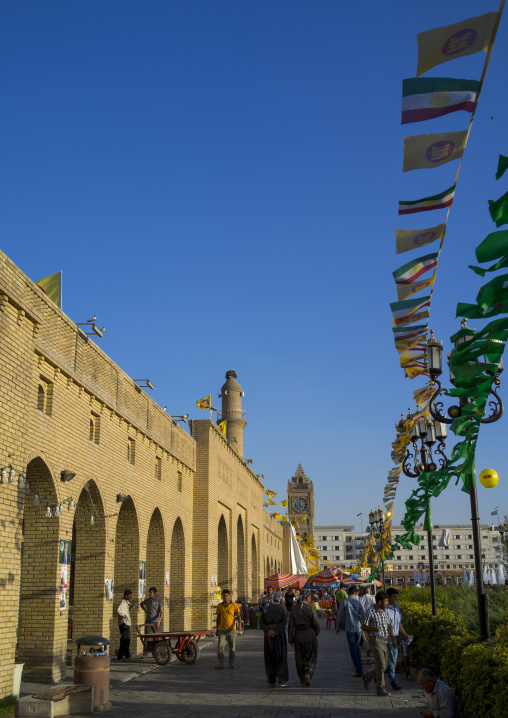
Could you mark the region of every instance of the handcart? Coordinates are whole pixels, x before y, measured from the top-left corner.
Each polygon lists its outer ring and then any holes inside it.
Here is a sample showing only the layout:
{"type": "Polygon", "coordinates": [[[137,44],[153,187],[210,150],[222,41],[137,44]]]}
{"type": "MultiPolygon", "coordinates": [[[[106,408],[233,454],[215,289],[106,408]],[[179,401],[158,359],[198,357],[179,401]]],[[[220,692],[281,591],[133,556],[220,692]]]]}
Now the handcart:
{"type": "Polygon", "coordinates": [[[175,654],[180,661],[189,665],[194,664],[199,657],[199,643],[202,637],[214,633],[210,630],[192,631],[156,632],[154,625],[150,624],[136,625],[136,631],[143,645],[143,649],[145,653],[152,653],[156,663],[161,666],[167,665],[170,660],[171,653],[175,654]],[[170,639],[177,639],[174,646],[170,646],[170,639]],[[144,632],[148,627],[152,629],[151,632],[144,632]]]}

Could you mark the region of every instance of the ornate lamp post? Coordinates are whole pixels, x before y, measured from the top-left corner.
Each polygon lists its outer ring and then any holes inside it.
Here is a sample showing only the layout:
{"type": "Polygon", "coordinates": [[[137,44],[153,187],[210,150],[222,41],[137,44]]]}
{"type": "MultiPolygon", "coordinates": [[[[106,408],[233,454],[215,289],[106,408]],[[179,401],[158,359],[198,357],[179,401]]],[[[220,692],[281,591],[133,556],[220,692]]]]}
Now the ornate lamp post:
{"type": "MultiPolygon", "coordinates": [[[[473,400],[469,397],[460,397],[459,404],[451,406],[448,410],[448,417],[442,413],[443,402],[437,400],[442,391],[442,385],[438,378],[442,373],[442,343],[435,339],[431,330],[431,336],[427,343],[427,354],[428,370],[431,381],[438,387],[429,402],[429,410],[434,420],[443,424],[451,424],[454,419],[461,416],[463,408],[473,400]]],[[[476,580],[477,591],[480,635],[478,641],[483,642],[490,642],[490,631],[488,617],[488,600],[483,588],[481,551],[479,521],[477,495],[476,486],[470,486],[470,498],[476,580]]],[[[496,390],[500,387],[499,376],[503,370],[502,359],[494,376],[494,387],[491,391],[494,400],[489,401],[490,414],[482,417],[481,422],[485,424],[494,422],[500,419],[504,411],[503,403],[496,390]]],[[[462,343],[474,337],[470,334],[465,334],[455,341],[455,349],[462,343]]],[[[464,318],[461,322],[462,329],[467,329],[467,322],[464,318]]],[[[455,384],[455,378],[450,370],[450,383],[455,384]]]]}
{"type": "MultiPolygon", "coordinates": [[[[449,463],[444,453],[445,441],[447,434],[446,424],[436,421],[430,421],[423,417],[415,423],[412,432],[411,442],[413,447],[413,453],[408,449],[405,456],[402,468],[405,475],[414,478],[424,471],[427,472],[436,471],[438,467],[434,460],[433,451],[440,455],[439,462],[439,468],[443,468],[449,463]],[[432,448],[439,441],[437,449],[432,448]],[[420,448],[416,444],[421,441],[420,448]],[[411,459],[413,459],[413,467],[411,467],[411,459]]],[[[426,526],[429,556],[429,565],[432,609],[432,615],[437,616],[437,607],[433,550],[432,537],[432,527],[430,521],[430,501],[427,505],[427,515],[426,526]]]]}
{"type": "MultiPolygon", "coordinates": [[[[376,540],[380,538],[383,532],[383,524],[384,518],[383,511],[379,508],[374,511],[371,510],[369,513],[369,523],[366,529],[376,540]]],[[[385,587],[385,578],[384,559],[381,557],[383,580],[383,591],[385,587]]]]}

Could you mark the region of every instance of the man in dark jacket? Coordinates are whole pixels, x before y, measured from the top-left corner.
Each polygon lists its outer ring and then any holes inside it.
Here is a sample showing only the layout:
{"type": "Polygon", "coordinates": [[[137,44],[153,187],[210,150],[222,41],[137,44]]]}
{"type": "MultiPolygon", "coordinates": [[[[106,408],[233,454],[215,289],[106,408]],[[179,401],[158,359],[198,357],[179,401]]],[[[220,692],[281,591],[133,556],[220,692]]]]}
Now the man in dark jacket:
{"type": "Polygon", "coordinates": [[[304,589],[300,595],[301,600],[293,608],[289,616],[288,637],[290,645],[294,645],[296,668],[302,686],[309,686],[316,667],[318,648],[317,635],[321,632],[315,608],[311,606],[311,591],[304,589]]]}
{"type": "Polygon", "coordinates": [[[266,604],[263,608],[260,619],[260,625],[264,633],[264,658],[268,684],[274,687],[276,680],[281,688],[286,686],[289,677],[287,659],[287,642],[285,630],[287,622],[287,612],[282,603],[282,591],[275,591],[272,596],[272,603],[265,597],[266,604]]]}

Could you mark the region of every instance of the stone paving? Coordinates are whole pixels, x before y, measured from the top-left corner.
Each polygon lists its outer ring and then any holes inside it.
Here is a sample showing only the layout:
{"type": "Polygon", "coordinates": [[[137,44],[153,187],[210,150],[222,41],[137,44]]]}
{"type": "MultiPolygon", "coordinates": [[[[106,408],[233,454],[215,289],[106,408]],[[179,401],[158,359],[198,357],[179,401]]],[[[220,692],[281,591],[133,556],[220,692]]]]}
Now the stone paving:
{"type": "MultiPolygon", "coordinates": [[[[317,669],[310,688],[300,687],[295,668],[293,651],[290,646],[288,656],[290,679],[287,688],[267,686],[263,661],[263,635],[261,631],[248,629],[238,637],[235,670],[216,671],[216,638],[201,642],[202,648],[199,661],[189,666],[177,661],[164,667],[157,666],[151,658],[122,663],[112,660],[110,700],[114,706],[107,713],[108,718],[144,718],[148,716],[163,717],[177,715],[182,718],[260,718],[268,715],[278,717],[332,718],[338,716],[381,718],[411,716],[418,717],[427,704],[423,694],[415,682],[399,675],[403,690],[384,698],[376,696],[374,682],[367,693],[361,679],[351,677],[354,670],[349,653],[345,633],[324,630],[324,620],[322,620],[317,669]]],[[[23,684],[22,695],[43,690],[44,686],[23,684]]],[[[72,668],[67,678],[72,682],[72,668]]],[[[391,688],[386,675],[386,688],[391,688]]]]}

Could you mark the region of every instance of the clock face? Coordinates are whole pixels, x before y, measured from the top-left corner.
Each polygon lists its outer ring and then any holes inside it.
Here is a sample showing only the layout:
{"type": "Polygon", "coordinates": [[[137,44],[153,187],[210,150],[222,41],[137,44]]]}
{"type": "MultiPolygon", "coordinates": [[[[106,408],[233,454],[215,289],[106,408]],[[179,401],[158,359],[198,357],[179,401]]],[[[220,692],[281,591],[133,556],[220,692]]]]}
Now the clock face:
{"type": "Polygon", "coordinates": [[[293,503],[293,507],[296,511],[300,512],[304,512],[307,510],[308,504],[306,499],[302,497],[298,497],[300,498],[295,499],[293,503]]]}

